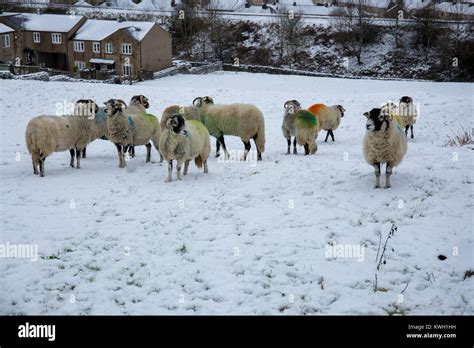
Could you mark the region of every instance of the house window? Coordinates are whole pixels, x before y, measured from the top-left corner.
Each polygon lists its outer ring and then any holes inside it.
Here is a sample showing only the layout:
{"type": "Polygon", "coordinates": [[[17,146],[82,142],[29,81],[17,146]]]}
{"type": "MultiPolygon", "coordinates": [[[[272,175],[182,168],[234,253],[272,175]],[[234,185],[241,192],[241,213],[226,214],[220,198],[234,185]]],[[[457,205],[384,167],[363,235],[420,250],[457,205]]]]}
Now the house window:
{"type": "Polygon", "coordinates": [[[132,73],[132,66],[129,64],[124,64],[123,67],[123,75],[126,76],[130,76],[132,73]]]}
{"type": "Polygon", "coordinates": [[[59,33],[52,33],[52,43],[55,44],[61,44],[61,34],[59,33]]]}
{"type": "Polygon", "coordinates": [[[7,35],[3,35],[2,38],[3,47],[5,48],[10,47],[10,38],[9,34],[5,34],[7,35]]]}
{"type": "Polygon", "coordinates": [[[122,43],[122,54],[132,54],[132,46],[133,45],[124,43],[123,45],[122,43]]]}
{"type": "Polygon", "coordinates": [[[73,63],[77,66],[78,70],[82,70],[85,69],[86,65],[85,67],[85,62],[83,61],[76,61],[73,63]]]}
{"type": "Polygon", "coordinates": [[[107,43],[105,46],[105,52],[108,53],[112,53],[112,45],[111,43],[107,43]]]}
{"type": "Polygon", "coordinates": [[[94,42],[93,45],[93,52],[96,53],[100,53],[100,42],[94,42]]]}
{"type": "Polygon", "coordinates": [[[84,42],[82,41],[74,41],[74,51],[79,52],[84,52],[84,42]]]}
{"type": "Polygon", "coordinates": [[[33,35],[33,42],[36,43],[40,43],[40,33],[38,32],[34,32],[33,35]]]}

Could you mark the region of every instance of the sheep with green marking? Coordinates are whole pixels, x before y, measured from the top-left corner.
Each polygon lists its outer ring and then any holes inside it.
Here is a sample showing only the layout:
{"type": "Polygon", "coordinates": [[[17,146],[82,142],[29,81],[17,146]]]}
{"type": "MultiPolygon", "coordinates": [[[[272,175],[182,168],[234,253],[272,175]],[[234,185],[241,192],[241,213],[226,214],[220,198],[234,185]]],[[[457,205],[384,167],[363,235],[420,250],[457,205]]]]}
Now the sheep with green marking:
{"type": "Polygon", "coordinates": [[[295,114],[295,119],[294,123],[295,125],[296,141],[300,146],[304,146],[305,150],[305,155],[311,154],[315,154],[317,150],[317,145],[316,140],[318,135],[319,129],[319,125],[318,120],[314,114],[307,110],[298,110],[295,114]]]}
{"type": "Polygon", "coordinates": [[[116,146],[119,158],[119,167],[122,168],[126,167],[125,154],[128,148],[132,146],[146,145],[147,151],[146,162],[150,162],[151,158],[151,142],[157,151],[159,151],[159,144],[161,133],[161,129],[158,120],[155,116],[146,113],[132,114],[128,115],[126,104],[121,100],[111,99],[105,103],[105,112],[107,115],[107,125],[109,138],[116,146]]]}
{"type": "Polygon", "coordinates": [[[249,104],[229,104],[225,105],[219,104],[214,104],[212,97],[206,96],[201,98],[197,98],[192,102],[198,109],[200,121],[205,125],[211,135],[217,139],[216,158],[221,144],[227,157],[229,157],[224,140],[224,135],[232,135],[240,137],[245,147],[244,154],[242,160],[246,160],[247,155],[251,148],[250,139],[253,139],[257,148],[257,160],[263,160],[261,155],[265,149],[265,121],[262,113],[256,106],[249,104]]]}
{"type": "Polygon", "coordinates": [[[165,182],[171,182],[172,178],[173,160],[177,160],[177,179],[181,181],[181,167],[184,162],[184,170],[183,175],[187,175],[188,168],[190,161],[194,159],[195,163],[198,168],[204,167],[204,173],[208,173],[207,160],[210,153],[210,138],[209,133],[205,126],[200,122],[195,120],[185,120],[179,113],[178,114],[168,117],[165,128],[161,137],[159,147],[162,154],[168,162],[168,175],[165,182]]]}

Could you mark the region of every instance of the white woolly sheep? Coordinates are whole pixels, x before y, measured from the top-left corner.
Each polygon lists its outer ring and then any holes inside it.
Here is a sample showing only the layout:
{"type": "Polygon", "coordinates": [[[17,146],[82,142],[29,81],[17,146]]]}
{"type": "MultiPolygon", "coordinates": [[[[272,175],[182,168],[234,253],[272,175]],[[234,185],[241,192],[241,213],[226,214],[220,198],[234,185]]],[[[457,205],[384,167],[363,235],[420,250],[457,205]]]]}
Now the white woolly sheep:
{"type": "Polygon", "coordinates": [[[344,115],[345,109],[340,105],[327,106],[324,104],[314,104],[307,109],[314,114],[318,118],[318,122],[319,130],[323,129],[327,131],[325,141],[326,143],[330,134],[332,141],[336,141],[335,140],[333,131],[339,127],[341,119],[344,115]]]}
{"type": "Polygon", "coordinates": [[[363,144],[364,157],[368,164],[372,165],[375,170],[376,183],[375,187],[379,189],[381,172],[380,163],[386,163],[386,171],[385,188],[391,187],[390,180],[390,176],[394,167],[400,164],[407,150],[407,138],[401,127],[393,120],[390,114],[382,112],[381,108],[375,108],[363,115],[367,117],[366,129],[367,129],[363,144]]]}
{"type": "Polygon", "coordinates": [[[399,115],[402,121],[402,126],[405,130],[405,133],[408,137],[408,129],[412,130],[411,131],[411,139],[415,138],[414,137],[413,130],[413,126],[416,122],[417,116],[417,111],[412,98],[408,96],[404,96],[400,99],[399,110],[399,115]]]}
{"type": "Polygon", "coordinates": [[[317,150],[317,145],[316,140],[318,135],[319,129],[319,124],[318,120],[315,115],[307,110],[298,110],[295,114],[295,126],[296,140],[299,145],[304,146],[305,151],[305,155],[311,154],[315,154],[317,150]]]}
{"type": "Polygon", "coordinates": [[[122,100],[111,99],[105,103],[106,108],[108,133],[109,138],[116,146],[118,152],[119,162],[119,167],[122,168],[126,167],[125,154],[127,150],[130,146],[146,145],[147,151],[146,162],[150,162],[151,158],[151,141],[158,152],[159,150],[159,141],[161,134],[161,129],[158,121],[155,116],[147,114],[134,114],[128,115],[126,105],[122,100]]]}
{"type": "Polygon", "coordinates": [[[262,113],[256,106],[248,104],[234,104],[224,105],[214,104],[212,97],[206,96],[207,97],[197,98],[192,103],[198,107],[199,116],[202,122],[206,127],[211,135],[217,139],[216,154],[217,158],[219,150],[219,144],[222,145],[227,158],[229,156],[225,144],[224,135],[232,135],[240,137],[245,147],[244,154],[242,160],[246,160],[247,155],[251,148],[250,139],[253,139],[257,148],[257,160],[263,160],[261,155],[265,149],[265,121],[262,113]]]}
{"type": "Polygon", "coordinates": [[[290,154],[291,142],[291,137],[294,136],[293,147],[293,153],[297,155],[296,143],[297,143],[296,139],[295,126],[294,121],[295,123],[295,113],[302,108],[299,102],[295,100],[290,100],[285,102],[284,107],[285,110],[282,125],[282,131],[283,135],[287,141],[287,154],[290,154]]]}
{"type": "Polygon", "coordinates": [[[204,173],[208,173],[207,160],[210,154],[210,136],[208,131],[204,125],[200,122],[195,120],[186,120],[179,114],[167,118],[167,127],[163,132],[160,141],[159,147],[164,157],[168,162],[168,175],[165,182],[170,182],[172,179],[173,159],[177,161],[177,179],[181,181],[181,165],[185,162],[183,175],[187,175],[189,163],[193,158],[198,169],[204,166],[204,173]]]}
{"type": "MultiPolygon", "coordinates": [[[[80,164],[81,152],[91,140],[91,136],[93,125],[93,121],[87,116],[38,116],[29,121],[26,129],[25,136],[26,144],[29,152],[32,156],[33,172],[43,177],[44,175],[44,163],[47,156],[54,152],[66,151],[67,150],[75,151],[76,155],[76,168],[80,169],[80,164]]],[[[71,159],[71,167],[74,167],[73,157],[71,159]]]]}

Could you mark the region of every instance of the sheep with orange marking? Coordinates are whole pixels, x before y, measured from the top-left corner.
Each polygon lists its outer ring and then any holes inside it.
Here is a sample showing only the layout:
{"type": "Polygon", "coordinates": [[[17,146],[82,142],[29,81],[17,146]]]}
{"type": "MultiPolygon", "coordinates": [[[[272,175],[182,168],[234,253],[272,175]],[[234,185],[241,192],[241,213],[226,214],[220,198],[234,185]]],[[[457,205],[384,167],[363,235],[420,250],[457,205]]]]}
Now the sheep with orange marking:
{"type": "Polygon", "coordinates": [[[333,131],[337,129],[340,125],[341,119],[344,115],[345,109],[340,105],[327,106],[324,104],[314,104],[307,109],[317,117],[318,121],[319,130],[323,129],[327,131],[325,142],[327,142],[329,134],[334,142],[335,140],[333,131]]]}

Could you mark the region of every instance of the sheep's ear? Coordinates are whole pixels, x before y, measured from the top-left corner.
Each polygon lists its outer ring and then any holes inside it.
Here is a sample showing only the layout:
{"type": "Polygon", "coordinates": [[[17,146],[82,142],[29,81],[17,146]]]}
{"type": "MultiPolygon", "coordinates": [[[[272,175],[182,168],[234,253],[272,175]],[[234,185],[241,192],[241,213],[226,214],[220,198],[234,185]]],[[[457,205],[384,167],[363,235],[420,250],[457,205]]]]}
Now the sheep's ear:
{"type": "Polygon", "coordinates": [[[370,113],[369,112],[365,112],[363,115],[367,118],[371,117],[370,116],[370,113]]]}

